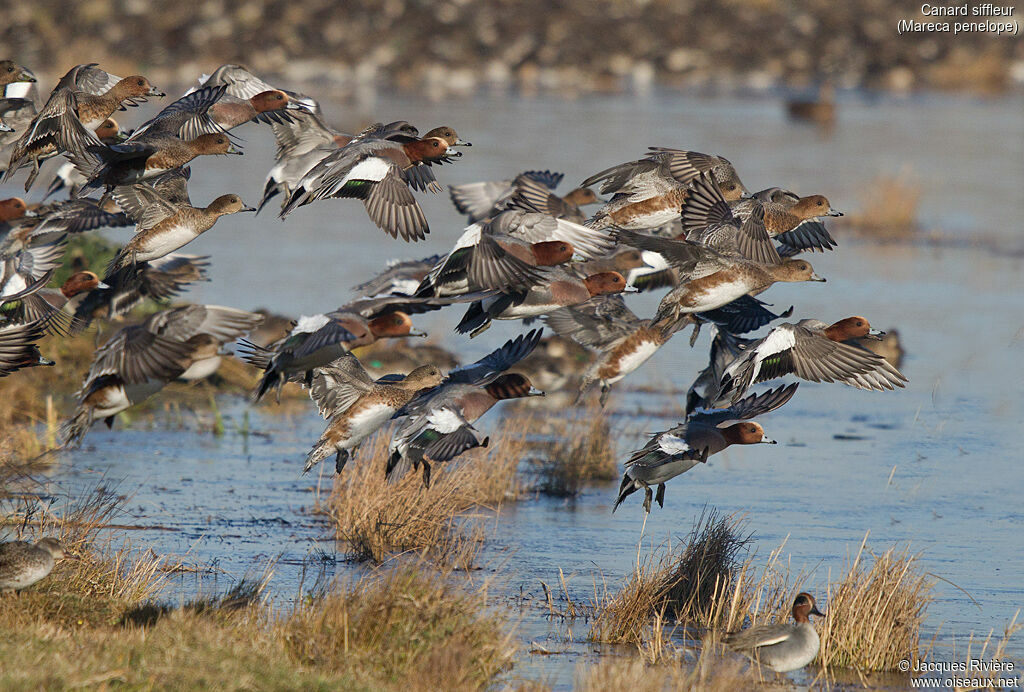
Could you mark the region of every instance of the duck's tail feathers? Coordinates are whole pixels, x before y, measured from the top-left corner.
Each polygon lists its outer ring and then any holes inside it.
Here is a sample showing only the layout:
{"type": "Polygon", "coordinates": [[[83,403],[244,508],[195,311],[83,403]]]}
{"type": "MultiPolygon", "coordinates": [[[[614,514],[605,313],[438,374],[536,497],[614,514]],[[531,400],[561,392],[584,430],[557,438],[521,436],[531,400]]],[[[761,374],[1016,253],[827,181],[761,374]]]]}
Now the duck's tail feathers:
{"type": "Polygon", "coordinates": [[[91,407],[80,406],[71,417],[62,424],[59,432],[62,448],[75,448],[80,446],[82,440],[93,423],[93,411],[91,407]]]}
{"type": "Polygon", "coordinates": [[[637,490],[635,482],[626,474],[624,474],[620,485],[617,498],[613,506],[612,510],[613,514],[624,499],[637,490]]]}
{"type": "Polygon", "coordinates": [[[306,462],[303,470],[303,474],[308,473],[314,466],[330,456],[336,453],[336,448],[332,442],[325,438],[321,438],[313,447],[307,456],[306,462]]]}

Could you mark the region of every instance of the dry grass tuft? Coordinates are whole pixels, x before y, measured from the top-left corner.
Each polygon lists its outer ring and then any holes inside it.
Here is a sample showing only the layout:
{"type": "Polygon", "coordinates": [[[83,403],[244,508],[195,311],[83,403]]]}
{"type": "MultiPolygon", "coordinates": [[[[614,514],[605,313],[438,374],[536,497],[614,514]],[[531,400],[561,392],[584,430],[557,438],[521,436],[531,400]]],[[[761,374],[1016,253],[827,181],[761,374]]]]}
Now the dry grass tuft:
{"type": "Polygon", "coordinates": [[[510,664],[516,650],[506,621],[488,609],[486,585],[473,591],[453,585],[450,575],[437,574],[422,562],[371,575],[336,588],[327,596],[302,604],[280,624],[280,634],[290,656],[300,664],[335,673],[346,673],[358,679],[388,681],[394,689],[481,689],[510,664]]]}
{"type": "Polygon", "coordinates": [[[577,671],[575,688],[581,692],[595,692],[609,690],[629,690],[633,692],[662,692],[669,690],[717,691],[730,692],[760,687],[760,681],[753,669],[736,658],[723,659],[718,652],[720,648],[705,640],[695,661],[688,661],[684,652],[675,648],[658,663],[651,663],[639,657],[626,657],[610,656],[577,671]]]}
{"type": "Polygon", "coordinates": [[[907,239],[919,231],[918,211],[922,194],[921,186],[912,175],[905,171],[897,176],[887,175],[880,175],[864,186],[861,196],[861,207],[859,211],[850,215],[849,226],[854,231],[877,240],[894,241],[907,239]]]}
{"type": "Polygon", "coordinates": [[[153,597],[161,591],[165,582],[161,559],[150,553],[141,553],[126,546],[115,546],[109,534],[100,539],[101,533],[117,514],[123,497],[101,484],[93,490],[60,506],[45,508],[38,504],[19,501],[16,507],[6,507],[5,522],[15,528],[13,539],[32,541],[47,535],[60,538],[68,557],[58,562],[49,576],[31,588],[18,594],[18,608],[0,608],[0,630],[40,621],[80,626],[96,626],[114,624],[123,612],[153,597]]]}
{"type": "Polygon", "coordinates": [[[820,623],[821,645],[819,659],[824,667],[848,667],[868,671],[896,670],[900,660],[917,660],[919,653],[919,636],[926,609],[932,598],[933,580],[919,571],[919,556],[902,549],[891,548],[878,555],[870,553],[870,564],[865,558],[866,537],[842,581],[829,587],[826,616],[820,623]]]}
{"type": "Polygon", "coordinates": [[[725,621],[726,606],[732,602],[734,590],[742,583],[750,562],[741,563],[737,558],[752,540],[750,535],[744,536],[746,521],[734,515],[722,516],[712,509],[698,516],[687,539],[674,547],[670,545],[650,553],[637,566],[620,591],[611,597],[606,594],[595,602],[595,612],[589,636],[594,641],[641,644],[660,641],[660,637],[651,635],[652,630],[659,631],[667,617],[684,626],[718,627],[725,621]]]}
{"type": "Polygon", "coordinates": [[[390,554],[410,552],[426,555],[437,561],[467,569],[471,567],[483,538],[483,531],[469,514],[475,510],[493,510],[503,502],[517,499],[523,491],[516,471],[519,459],[516,432],[508,428],[492,439],[489,449],[471,451],[446,464],[436,464],[430,489],[423,488],[420,473],[411,473],[396,483],[386,483],[384,472],[389,437],[382,433],[371,439],[335,480],[332,491],[323,508],[334,524],[337,537],[347,544],[352,558],[382,563],[390,554]]]}
{"type": "Polygon", "coordinates": [[[116,514],[122,498],[102,486],[82,498],[44,512],[22,513],[17,526],[34,528],[33,535],[59,535],[70,552],[49,577],[18,594],[0,594],[0,660],[23,662],[16,666],[0,666],[0,689],[59,689],[116,685],[134,689],[376,689],[388,690],[483,689],[510,664],[515,651],[507,621],[487,607],[487,586],[461,587],[450,573],[443,574],[418,563],[375,574],[306,599],[287,613],[277,613],[263,597],[272,569],[253,579],[243,579],[226,593],[197,599],[175,607],[152,601],[165,581],[158,557],[98,545],[97,535],[116,514]]]}
{"type": "MultiPolygon", "coordinates": [[[[587,483],[613,481],[618,478],[617,449],[605,411],[596,402],[592,402],[577,415],[547,420],[547,431],[554,442],[535,445],[537,455],[531,457],[530,462],[538,479],[537,489],[544,494],[560,497],[572,497],[578,494],[587,483]]],[[[528,420],[523,429],[534,429],[533,420],[528,420]]]]}

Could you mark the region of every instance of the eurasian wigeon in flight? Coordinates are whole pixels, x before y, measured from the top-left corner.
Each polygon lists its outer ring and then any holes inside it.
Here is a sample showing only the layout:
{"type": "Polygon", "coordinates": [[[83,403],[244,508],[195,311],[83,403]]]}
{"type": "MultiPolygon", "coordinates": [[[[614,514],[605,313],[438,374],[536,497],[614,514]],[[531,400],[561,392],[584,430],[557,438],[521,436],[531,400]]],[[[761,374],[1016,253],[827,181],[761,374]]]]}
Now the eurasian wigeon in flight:
{"type": "Polygon", "coordinates": [[[624,243],[660,254],[670,263],[677,267],[685,279],[661,300],[654,324],[667,328],[674,328],[676,321],[690,314],[706,312],[723,306],[747,294],[761,293],[777,281],[791,282],[826,281],[816,274],[809,262],[797,259],[784,260],[778,264],[763,264],[724,255],[708,247],[688,241],[655,237],[627,231],[617,231],[616,236],[624,243]]]}
{"type": "Polygon", "coordinates": [[[873,329],[867,319],[855,315],[830,325],[817,319],[805,319],[795,323],[785,323],[775,327],[762,339],[746,344],[742,354],[726,368],[721,381],[721,397],[735,401],[753,384],[792,374],[810,382],[838,382],[861,389],[888,390],[904,386],[908,380],[884,358],[860,346],[855,340],[864,337],[879,337],[884,333],[873,329]]]}
{"type": "Polygon", "coordinates": [[[421,392],[393,415],[400,421],[391,439],[386,474],[388,481],[395,481],[423,464],[423,484],[429,488],[432,462],[446,462],[471,448],[488,445],[488,437],[482,437],[472,424],[500,401],[531,396],[543,396],[543,392],[536,390],[525,376],[518,374],[504,374],[507,370],[531,353],[541,339],[542,330],[536,329],[511,340],[475,363],[452,370],[439,385],[421,392]]]}
{"type": "Polygon", "coordinates": [[[73,150],[67,152],[68,157],[88,181],[76,194],[83,196],[104,185],[108,191],[119,185],[127,185],[148,180],[185,165],[199,155],[242,154],[233,145],[229,137],[208,115],[208,110],[223,94],[223,87],[206,87],[183,97],[160,112],[156,117],[137,129],[122,143],[104,146],[88,133],[84,151],[73,150]]]}
{"type": "Polygon", "coordinates": [[[768,233],[791,254],[795,251],[822,251],[835,249],[837,244],[819,218],[827,216],[843,216],[841,212],[832,209],[829,200],[823,195],[798,196],[790,191],[779,188],[769,188],[732,204],[732,212],[745,221],[752,208],[759,204],[764,208],[763,222],[768,233]]]}
{"type": "Polygon", "coordinates": [[[42,357],[38,348],[36,342],[42,339],[46,331],[45,326],[39,322],[23,323],[14,322],[0,326],[0,377],[4,377],[20,369],[44,365],[50,366],[55,365],[54,361],[42,357]]]}
{"type": "Polygon", "coordinates": [[[374,381],[354,354],[346,353],[328,365],[315,369],[310,389],[310,397],[317,405],[322,417],[330,421],[328,426],[307,456],[303,474],[325,458],[335,454],[335,473],[341,473],[350,456],[363,441],[383,426],[421,390],[436,386],[442,382],[444,376],[434,364],[418,366],[406,375],[387,375],[374,381]]]}
{"type": "Polygon", "coordinates": [[[281,212],[282,219],[299,207],[320,199],[335,198],[354,198],[362,200],[372,221],[389,235],[408,241],[424,239],[430,227],[410,188],[420,190],[439,189],[429,165],[449,158],[449,143],[441,137],[422,138],[399,135],[383,126],[378,125],[370,128],[336,152],[329,155],[311,169],[292,192],[281,212]]]}
{"type": "Polygon", "coordinates": [[[738,200],[748,192],[730,161],[724,157],[691,151],[660,147],[648,147],[651,153],[643,159],[614,166],[583,180],[582,187],[590,187],[601,181],[600,193],[606,193],[634,195],[652,187],[657,187],[657,180],[672,180],[686,185],[701,174],[713,174],[718,182],[726,200],[738,200]]]}
{"type": "Polygon", "coordinates": [[[140,183],[115,188],[113,196],[119,207],[136,222],[136,233],[111,261],[108,277],[139,262],[146,262],[163,257],[179,249],[213,227],[220,217],[240,212],[255,211],[253,207],[247,207],[238,195],[231,193],[219,196],[205,207],[195,207],[191,205],[187,190],[188,171],[179,169],[167,173],[155,180],[155,185],[140,183]]]}
{"type": "Polygon", "coordinates": [[[635,290],[628,287],[623,276],[616,272],[603,272],[583,277],[559,267],[544,268],[541,281],[515,293],[501,293],[473,302],[455,329],[459,333],[468,333],[474,338],[489,327],[492,319],[513,320],[543,315],[562,307],[580,304],[595,296],[612,294],[635,290]]]}
{"type": "Polygon", "coordinates": [[[645,490],[644,511],[650,513],[652,494],[651,486],[657,486],[656,500],[660,506],[664,506],[665,483],[734,444],[775,444],[774,440],[767,438],[762,427],[751,419],[779,408],[792,398],[798,387],[796,383],[745,398],[728,408],[711,410],[699,409],[687,415],[684,422],[664,432],[655,433],[643,448],[635,451],[625,463],[625,470],[612,512],[632,493],[641,489],[645,490]],[[743,422],[723,427],[724,423],[734,420],[743,422]]]}
{"type": "Polygon", "coordinates": [[[97,351],[80,390],[75,411],[61,426],[62,445],[66,447],[78,446],[95,419],[103,419],[110,428],[117,414],[157,393],[170,381],[183,377],[191,379],[212,374],[211,363],[220,363],[220,346],[233,342],[258,324],[263,316],[233,308],[210,305],[188,305],[153,313],[141,323],[124,327],[118,331],[97,351]]]}
{"type": "Polygon", "coordinates": [[[97,318],[112,320],[127,314],[144,300],[149,299],[159,302],[168,301],[183,292],[190,284],[200,281],[208,281],[209,257],[172,253],[161,258],[135,264],[129,276],[120,275],[115,285],[95,288],[83,294],[75,309],[70,331],[75,334],[85,329],[97,318]]]}
{"type": "Polygon", "coordinates": [[[54,151],[79,153],[97,141],[92,132],[103,124],[112,113],[125,105],[136,105],[150,96],[164,96],[145,77],[138,75],[119,78],[91,65],[77,65],[63,77],[51,93],[46,104],[36,115],[15,146],[5,176],[5,181],[30,158],[36,173],[40,158],[54,151]]]}
{"type": "Polygon", "coordinates": [[[573,307],[560,308],[546,315],[544,322],[559,335],[573,340],[594,352],[596,356],[583,375],[577,400],[596,382],[601,385],[600,405],[604,407],[613,385],[637,369],[671,338],[673,332],[651,327],[651,320],[640,319],[625,304],[620,295],[604,295],[573,307]]]}
{"type": "Polygon", "coordinates": [[[614,247],[614,241],[607,232],[596,230],[542,213],[520,209],[508,209],[487,220],[471,224],[458,239],[453,249],[425,278],[417,290],[417,295],[456,295],[491,289],[509,292],[539,283],[543,277],[534,267],[551,267],[566,263],[576,255],[585,258],[602,257],[614,247]]]}

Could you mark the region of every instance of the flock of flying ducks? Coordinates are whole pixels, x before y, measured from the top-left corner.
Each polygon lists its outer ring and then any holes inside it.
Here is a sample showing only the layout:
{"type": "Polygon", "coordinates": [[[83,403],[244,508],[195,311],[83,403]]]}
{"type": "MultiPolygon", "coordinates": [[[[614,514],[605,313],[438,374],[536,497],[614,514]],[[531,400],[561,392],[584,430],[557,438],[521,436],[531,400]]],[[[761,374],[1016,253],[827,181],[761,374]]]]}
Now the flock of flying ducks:
{"type": "MultiPolygon", "coordinates": [[[[562,197],[555,193],[562,174],[530,170],[505,180],[451,186],[451,200],[470,222],[448,253],[393,264],[358,287],[358,297],[335,310],[297,320],[278,339],[260,340],[253,335],[265,316],[230,307],[191,304],[163,309],[118,330],[98,350],[62,430],[62,445],[78,445],[95,420],[111,425],[116,414],[152,396],[173,379],[201,380],[217,370],[226,345],[240,343],[239,356],[262,371],[255,400],[293,381],[307,388],[328,426],[307,457],[305,472],[332,455],[339,474],[359,444],[396,418],[385,469],[390,480],[420,468],[428,486],[432,466],[490,442],[473,424],[499,401],[542,395],[526,375],[510,371],[542,342],[541,328],[522,334],[475,363],[443,373],[435,364],[373,379],[351,350],[384,339],[415,336],[412,316],[458,304],[465,310],[454,329],[473,338],[496,320],[537,320],[594,353],[578,395],[597,385],[602,407],[613,385],[637,369],[682,328],[693,326],[692,345],[702,324],[714,329],[709,363],[688,392],[683,423],[654,436],[628,458],[615,506],[639,489],[663,506],[666,482],[733,444],[772,443],[754,418],[783,406],[796,393],[797,383],[751,394],[752,386],[790,374],[802,380],[881,390],[904,386],[905,377],[885,359],[862,346],[860,340],[880,336],[863,317],[777,324],[760,340],[742,336],[793,312],[774,314],[757,297],[777,282],[825,281],[801,255],[837,247],[822,219],[838,214],[821,194],[802,197],[777,187],[750,193],[727,158],[653,146],[645,157],[602,170],[562,197]],[[622,294],[669,287],[653,317],[641,319],[628,308],[622,294]],[[581,209],[601,205],[589,218],[581,209]]],[[[19,197],[0,202],[0,376],[35,365],[52,365],[34,345],[45,334],[79,333],[97,320],[121,319],[147,298],[165,302],[205,275],[209,259],[178,252],[225,215],[255,210],[235,194],[223,194],[204,207],[193,205],[188,192],[190,164],[200,156],[239,153],[231,129],[255,120],[271,127],[278,147],[258,211],[279,196],[282,220],[303,205],[341,197],[360,200],[373,224],[395,239],[422,241],[431,230],[414,192],[440,191],[434,167],[457,161],[469,145],[448,125],[420,134],[409,122],[377,123],[352,136],[330,128],[313,97],[274,87],[237,65],[224,65],[132,132],[122,132],[111,115],[162,94],[143,76],[116,77],[93,65],[77,65],[60,80],[42,106],[30,96],[0,100],[4,180],[27,169],[27,191],[47,158],[66,158],[49,192],[66,190],[69,199],[29,209],[19,197]],[[69,237],[103,227],[135,225],[135,234],[100,276],[84,268],[57,289],[44,288],[61,264],[69,237]]],[[[10,61],[0,62],[0,82],[36,81],[30,71],[10,61]]]]}
{"type": "MultiPolygon", "coordinates": [[[[696,378],[687,395],[683,422],[653,437],[629,457],[613,509],[638,489],[663,507],[665,483],[733,444],[773,443],[753,419],[781,407],[795,395],[797,383],[748,394],[752,386],[784,376],[878,390],[905,386],[906,377],[860,342],[882,335],[862,317],[777,324],[760,340],[742,336],[793,312],[773,313],[757,297],[777,282],[825,281],[801,255],[837,247],[821,219],[838,214],[821,194],[802,197],[778,187],[750,193],[727,158],[690,151],[652,147],[645,157],[602,170],[562,197],[553,192],[564,176],[550,171],[526,171],[508,179],[450,186],[451,200],[470,222],[449,253],[393,264],[355,289],[359,297],[332,311],[292,321],[283,336],[255,338],[265,316],[230,307],[190,304],[160,310],[115,332],[96,352],[72,413],[61,428],[62,446],[76,446],[97,419],[111,425],[116,414],[152,396],[172,380],[198,381],[216,372],[226,345],[239,342],[241,357],[262,371],[255,400],[291,381],[306,387],[328,425],[307,456],[304,472],[333,455],[337,474],[362,442],[395,419],[384,472],[391,481],[419,468],[429,487],[432,466],[490,442],[473,424],[499,401],[542,395],[526,375],[510,371],[542,342],[542,329],[530,329],[476,362],[444,373],[433,363],[374,379],[351,350],[381,340],[419,335],[411,316],[461,303],[466,310],[454,329],[473,338],[496,320],[543,320],[549,328],[594,353],[580,384],[579,397],[598,384],[603,407],[613,385],[635,371],[680,330],[692,325],[691,347],[705,323],[714,330],[709,364],[696,378]],[[652,318],[640,318],[626,306],[623,293],[670,287],[652,318]],[[600,206],[589,218],[581,207],[600,206]]],[[[95,321],[122,319],[144,300],[166,301],[206,275],[208,259],[178,252],[227,214],[263,210],[278,195],[282,220],[301,206],[339,197],[361,200],[372,223],[394,238],[423,241],[431,229],[413,192],[440,192],[433,167],[456,161],[468,145],[447,125],[421,135],[409,122],[377,123],[352,136],[329,127],[316,100],[299,92],[275,88],[239,66],[224,65],[134,131],[124,133],[111,115],[163,95],[142,76],[116,77],[92,64],[75,66],[60,80],[41,108],[34,94],[0,99],[0,161],[5,181],[27,169],[26,192],[49,157],[65,158],[46,196],[67,191],[68,199],[30,209],[20,197],[0,201],[0,375],[53,362],[42,357],[35,343],[46,334],[80,333],[95,321]],[[231,130],[252,120],[270,125],[277,142],[276,159],[256,210],[235,194],[223,194],[204,207],[193,205],[188,192],[191,162],[201,156],[239,153],[231,130]],[[100,276],[84,268],[72,274],[59,289],[45,288],[63,261],[68,239],[77,234],[117,226],[135,226],[135,234],[100,276]]],[[[780,671],[800,668],[815,658],[819,641],[807,615],[820,615],[812,596],[801,592],[792,606],[796,624],[761,626],[727,637],[726,643],[780,671]]],[[[58,541],[46,538],[36,544],[0,544],[0,589],[21,588],[45,576],[63,553],[58,541]]],[[[0,86],[37,80],[29,70],[9,60],[0,62],[0,86]]]]}

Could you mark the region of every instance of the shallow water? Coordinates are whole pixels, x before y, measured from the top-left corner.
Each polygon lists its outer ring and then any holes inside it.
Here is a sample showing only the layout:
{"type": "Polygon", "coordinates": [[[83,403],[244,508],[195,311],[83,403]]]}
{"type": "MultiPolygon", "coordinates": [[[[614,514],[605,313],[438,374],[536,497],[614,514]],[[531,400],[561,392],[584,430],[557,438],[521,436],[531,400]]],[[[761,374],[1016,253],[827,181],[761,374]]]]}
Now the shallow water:
{"type": "MultiPolygon", "coordinates": [[[[1024,302],[1020,288],[1024,175],[1021,100],[981,101],[935,96],[906,100],[849,98],[831,139],[785,120],[780,103],[771,100],[658,95],[645,100],[596,97],[577,100],[492,100],[431,104],[388,96],[371,110],[381,121],[408,117],[424,129],[448,122],[475,144],[458,163],[437,172],[442,184],[501,178],[532,167],[566,171],[569,184],[612,163],[640,156],[648,144],[686,147],[730,156],[750,190],[780,184],[805,194],[826,192],[835,208],[851,212],[861,205],[861,187],[873,177],[908,169],[924,189],[920,217],[924,227],[990,242],[986,249],[876,246],[851,241],[838,232],[839,251],[810,258],[828,284],[778,285],[764,296],[779,308],[797,305],[797,316],[830,320],[862,314],[880,328],[898,327],[908,355],[900,369],[911,379],[906,390],[881,393],[805,383],[791,403],[761,421],[778,446],[731,449],[668,485],[665,509],[655,507],[646,525],[644,548],[684,537],[705,505],[747,514],[762,557],[783,542],[793,572],[810,571],[808,589],[822,593],[830,572],[837,576],[869,530],[869,548],[909,544],[930,571],[967,591],[939,582],[923,641],[935,634],[941,648],[970,633],[999,630],[1024,603],[1020,577],[1024,570],[1024,478],[1014,434],[1024,427],[1020,358],[1024,355],[1024,302]]],[[[306,564],[336,574],[353,567],[329,561],[337,553],[326,524],[312,513],[317,479],[300,477],[302,457],[324,426],[313,408],[288,417],[225,399],[221,404],[228,432],[222,437],[195,433],[193,416],[184,413],[183,429],[94,428],[82,449],[64,457],[52,471],[55,490],[80,488],[101,478],[122,479],[121,490],[131,494],[125,523],[174,529],[130,531],[131,543],[214,568],[229,581],[280,557],[271,589],[282,599],[296,596],[306,564]],[[241,435],[247,410],[254,435],[241,435]]],[[[427,242],[412,246],[390,240],[372,226],[356,201],[324,201],[299,210],[283,224],[271,215],[227,217],[186,251],[213,255],[212,282],[198,286],[188,299],[247,308],[264,306],[294,315],[331,309],[351,298],[349,289],[392,257],[416,257],[447,249],[463,226],[445,196],[421,197],[433,231],[427,242]]],[[[480,561],[498,574],[500,597],[542,596],[539,581],[555,583],[562,568],[574,599],[588,599],[596,573],[615,585],[635,562],[642,518],[639,495],[611,515],[615,484],[592,487],[572,502],[541,497],[503,508],[480,561]]],[[[269,133],[251,126],[241,132],[247,156],[201,160],[195,164],[191,196],[197,205],[229,190],[257,203],[274,148],[269,133]]],[[[567,655],[525,656],[518,675],[541,676],[557,687],[568,687],[579,658],[592,656],[592,646],[567,643],[563,625],[550,623],[538,607],[524,608],[521,637],[567,655]]],[[[620,453],[639,445],[640,434],[675,424],[657,414],[678,408],[679,395],[631,392],[623,386],[611,403],[622,429],[620,453]]],[[[684,335],[666,346],[625,384],[671,384],[684,390],[706,359],[707,335],[691,350],[684,335]]],[[[458,315],[444,311],[415,319],[469,362],[522,329],[515,323],[499,323],[470,343],[449,332],[458,315]]],[[[640,315],[653,310],[658,296],[639,296],[629,302],[640,315]]],[[[343,108],[332,108],[350,129],[366,119],[343,108]]],[[[173,577],[182,594],[195,590],[195,575],[173,577]]],[[[1024,654],[1020,637],[1010,650],[1024,654]]],[[[499,410],[480,423],[492,426],[499,410]]]]}

